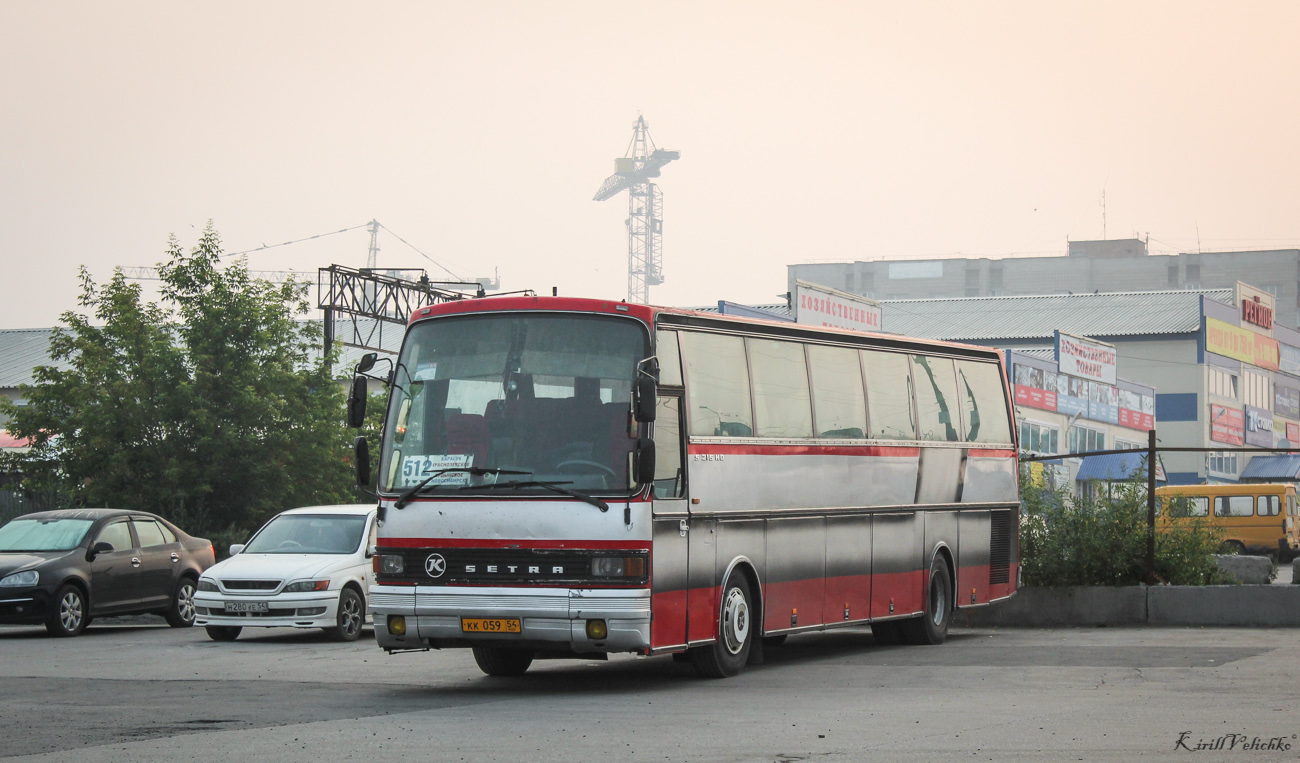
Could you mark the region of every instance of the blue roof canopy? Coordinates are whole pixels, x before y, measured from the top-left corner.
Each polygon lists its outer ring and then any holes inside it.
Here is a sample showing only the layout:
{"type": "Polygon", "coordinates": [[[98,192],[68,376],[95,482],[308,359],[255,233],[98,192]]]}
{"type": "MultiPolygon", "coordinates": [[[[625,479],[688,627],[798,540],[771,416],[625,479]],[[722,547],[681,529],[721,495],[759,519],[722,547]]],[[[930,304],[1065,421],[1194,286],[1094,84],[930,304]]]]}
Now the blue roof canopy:
{"type": "Polygon", "coordinates": [[[1300,479],[1300,455],[1286,454],[1268,456],[1255,456],[1247,465],[1239,478],[1243,479],[1283,480],[1288,481],[1300,479]]]}
{"type": "MultiPolygon", "coordinates": [[[[1144,480],[1146,475],[1145,460],[1146,451],[1134,451],[1129,453],[1110,454],[1084,457],[1076,478],[1081,481],[1100,480],[1119,481],[1144,480]]],[[[1157,457],[1157,481],[1166,481],[1162,465],[1157,457]]]]}

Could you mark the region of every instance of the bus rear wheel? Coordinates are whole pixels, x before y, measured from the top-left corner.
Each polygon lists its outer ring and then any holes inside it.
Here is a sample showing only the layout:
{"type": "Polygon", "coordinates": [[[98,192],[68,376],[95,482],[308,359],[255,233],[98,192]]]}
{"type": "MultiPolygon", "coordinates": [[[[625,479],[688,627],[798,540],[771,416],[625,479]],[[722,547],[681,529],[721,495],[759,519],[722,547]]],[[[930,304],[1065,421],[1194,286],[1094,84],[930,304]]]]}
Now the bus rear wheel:
{"type": "Polygon", "coordinates": [[[514,677],[523,675],[529,668],[534,658],[534,654],[531,650],[491,647],[483,647],[475,646],[472,650],[476,663],[483,672],[489,676],[506,677],[514,677]]]}
{"type": "Polygon", "coordinates": [[[748,580],[743,573],[733,571],[724,586],[718,626],[717,639],[713,644],[692,648],[689,652],[693,664],[702,676],[716,678],[731,677],[743,672],[757,632],[757,625],[753,620],[755,610],[752,604],[753,598],[748,580]]]}
{"type": "Polygon", "coordinates": [[[931,567],[924,613],[922,617],[906,620],[898,623],[905,641],[910,644],[921,645],[938,645],[945,641],[953,610],[953,591],[948,565],[943,556],[936,554],[931,567]]]}

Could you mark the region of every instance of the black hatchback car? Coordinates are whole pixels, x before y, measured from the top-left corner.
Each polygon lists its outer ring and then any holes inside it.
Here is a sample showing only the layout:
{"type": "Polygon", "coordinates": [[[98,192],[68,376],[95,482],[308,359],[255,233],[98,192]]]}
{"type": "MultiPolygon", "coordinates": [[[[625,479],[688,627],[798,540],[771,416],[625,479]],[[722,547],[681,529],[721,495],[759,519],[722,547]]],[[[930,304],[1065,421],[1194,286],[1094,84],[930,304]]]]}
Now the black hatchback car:
{"type": "Polygon", "coordinates": [[[148,513],[109,509],[85,509],[40,512],[21,516],[0,527],[0,624],[43,624],[54,636],[76,636],[97,616],[154,613],[163,615],[172,627],[190,627],[195,619],[193,596],[199,574],[214,563],[214,550],[209,540],[191,537],[166,520],[148,513]]]}

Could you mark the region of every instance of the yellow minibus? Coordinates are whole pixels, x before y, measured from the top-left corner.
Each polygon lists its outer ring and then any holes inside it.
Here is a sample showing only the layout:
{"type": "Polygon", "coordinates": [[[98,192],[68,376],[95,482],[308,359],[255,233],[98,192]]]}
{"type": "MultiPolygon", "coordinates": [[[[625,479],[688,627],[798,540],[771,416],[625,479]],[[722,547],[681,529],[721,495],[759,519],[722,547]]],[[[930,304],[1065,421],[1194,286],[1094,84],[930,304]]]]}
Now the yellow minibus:
{"type": "Polygon", "coordinates": [[[1225,547],[1230,547],[1240,554],[1246,553],[1276,555],[1283,560],[1292,558],[1300,548],[1300,521],[1297,517],[1296,489],[1294,484],[1241,484],[1167,486],[1157,489],[1163,522],[1168,522],[1186,518],[1201,517],[1223,532],[1225,547]],[[1179,498],[1177,509],[1171,514],[1168,508],[1179,498]]]}

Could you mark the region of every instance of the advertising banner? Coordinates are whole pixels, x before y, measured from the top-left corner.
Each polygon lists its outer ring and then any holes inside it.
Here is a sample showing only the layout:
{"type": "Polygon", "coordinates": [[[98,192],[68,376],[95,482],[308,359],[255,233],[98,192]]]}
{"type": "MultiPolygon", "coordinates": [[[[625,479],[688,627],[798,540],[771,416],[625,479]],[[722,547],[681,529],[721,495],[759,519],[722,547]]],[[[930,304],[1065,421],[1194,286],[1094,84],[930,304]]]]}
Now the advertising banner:
{"type": "Polygon", "coordinates": [[[1281,417],[1291,419],[1300,419],[1300,390],[1286,387],[1275,384],[1274,389],[1274,412],[1281,417]]]}
{"type": "Polygon", "coordinates": [[[1086,338],[1055,331],[1056,354],[1060,373],[1092,380],[1111,385],[1116,384],[1116,351],[1114,346],[1086,338]]]}
{"type": "Polygon", "coordinates": [[[1276,297],[1268,292],[1238,281],[1235,286],[1235,298],[1243,328],[1247,326],[1256,331],[1272,337],[1276,297]]]}
{"type": "Polygon", "coordinates": [[[1291,422],[1287,422],[1286,427],[1286,438],[1292,446],[1300,444],[1300,423],[1291,422]]]}
{"type": "Polygon", "coordinates": [[[861,331],[878,332],[882,330],[882,311],[878,303],[860,296],[797,280],[793,302],[796,323],[861,331]]]}
{"type": "Polygon", "coordinates": [[[1279,345],[1276,340],[1253,331],[1226,323],[1217,319],[1206,317],[1205,346],[1207,351],[1267,369],[1279,370],[1279,345]]]}
{"type": "Polygon", "coordinates": [[[1057,398],[1056,393],[1018,384],[1015,387],[1015,405],[1021,405],[1044,410],[1057,411],[1057,398]]]}
{"type": "Polygon", "coordinates": [[[1212,441],[1236,445],[1244,445],[1244,416],[1242,411],[1211,403],[1210,408],[1211,430],[1210,437],[1212,441]]]}
{"type": "Polygon", "coordinates": [[[1294,375],[1300,376],[1300,348],[1293,347],[1285,344],[1279,344],[1280,353],[1279,364],[1279,370],[1294,375]]]}
{"type": "Polygon", "coordinates": [[[1245,443],[1261,447],[1273,447],[1274,439],[1274,425],[1272,413],[1267,410],[1247,405],[1245,409],[1245,443]]]}

